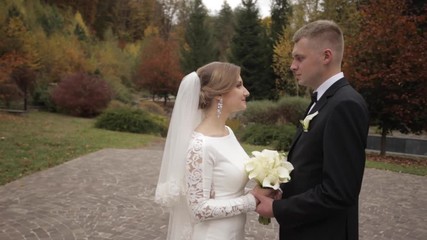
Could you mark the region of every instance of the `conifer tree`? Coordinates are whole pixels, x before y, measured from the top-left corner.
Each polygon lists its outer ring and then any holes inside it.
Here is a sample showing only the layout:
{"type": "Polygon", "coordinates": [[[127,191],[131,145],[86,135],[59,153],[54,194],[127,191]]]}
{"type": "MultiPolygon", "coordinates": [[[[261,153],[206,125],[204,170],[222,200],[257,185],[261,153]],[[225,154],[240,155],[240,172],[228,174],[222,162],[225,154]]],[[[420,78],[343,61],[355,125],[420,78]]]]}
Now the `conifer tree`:
{"type": "Polygon", "coordinates": [[[275,97],[275,80],[272,74],[271,61],[271,54],[269,49],[269,45],[265,29],[261,26],[259,14],[259,10],[256,6],[256,1],[250,0],[242,0],[243,7],[236,12],[236,32],[232,40],[230,61],[240,66],[241,68],[241,75],[246,86],[251,94],[249,99],[271,99],[275,97]]]}
{"type": "Polygon", "coordinates": [[[217,52],[218,50],[218,59],[221,61],[228,61],[228,55],[230,55],[230,48],[231,42],[235,32],[234,15],[233,11],[228,3],[225,0],[224,2],[218,16],[215,20],[214,25],[214,36],[217,52]]]}
{"type": "Polygon", "coordinates": [[[292,13],[292,8],[288,0],[273,0],[272,2],[271,13],[271,36],[274,42],[276,42],[280,36],[281,35],[282,35],[284,30],[289,24],[289,19],[292,13]]]}
{"type": "Polygon", "coordinates": [[[216,58],[214,51],[212,40],[212,34],[206,22],[208,16],[207,11],[201,0],[195,0],[192,6],[188,23],[185,34],[185,41],[184,45],[181,50],[181,64],[185,74],[195,70],[201,66],[212,61],[216,58]]]}

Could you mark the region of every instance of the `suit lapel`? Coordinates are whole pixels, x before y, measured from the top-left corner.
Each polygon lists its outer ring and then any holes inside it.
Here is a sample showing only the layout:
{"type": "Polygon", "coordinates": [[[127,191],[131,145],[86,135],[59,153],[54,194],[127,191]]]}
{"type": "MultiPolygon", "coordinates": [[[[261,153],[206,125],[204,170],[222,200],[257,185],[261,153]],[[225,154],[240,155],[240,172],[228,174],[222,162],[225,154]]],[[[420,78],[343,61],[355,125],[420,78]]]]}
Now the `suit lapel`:
{"type": "MultiPolygon", "coordinates": [[[[348,81],[344,78],[342,78],[336,82],[328,88],[326,92],[325,92],[314,106],[312,110],[308,113],[313,113],[317,111],[321,112],[321,110],[327,103],[329,98],[330,98],[335,94],[337,90],[344,86],[349,85],[348,81]]],[[[299,124],[297,130],[296,134],[290,148],[289,153],[289,158],[296,143],[300,137],[303,131],[302,130],[301,124],[299,124]]]]}
{"type": "Polygon", "coordinates": [[[348,81],[344,78],[342,78],[336,82],[327,89],[327,90],[321,97],[310,112],[310,114],[315,112],[318,111],[319,111],[320,114],[320,110],[327,104],[329,98],[330,98],[335,94],[337,90],[344,86],[349,85],[348,81]]]}
{"type": "Polygon", "coordinates": [[[302,133],[302,128],[300,123],[297,128],[297,131],[291,145],[288,156],[290,157],[292,150],[297,141],[301,135],[302,133]]]}

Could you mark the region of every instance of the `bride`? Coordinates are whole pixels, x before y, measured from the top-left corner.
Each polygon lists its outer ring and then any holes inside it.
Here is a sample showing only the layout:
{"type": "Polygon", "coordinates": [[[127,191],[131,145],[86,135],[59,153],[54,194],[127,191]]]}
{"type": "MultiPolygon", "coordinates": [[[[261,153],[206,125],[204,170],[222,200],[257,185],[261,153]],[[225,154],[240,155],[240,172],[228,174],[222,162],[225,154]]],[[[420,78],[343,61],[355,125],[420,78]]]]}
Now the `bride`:
{"type": "Polygon", "coordinates": [[[249,95],[240,76],[240,67],[230,63],[212,62],[185,76],[180,85],[172,115],[165,146],[159,178],[155,196],[156,202],[168,207],[170,211],[170,215],[167,239],[172,240],[180,239],[205,240],[243,240],[247,212],[255,210],[258,202],[254,195],[258,194],[267,195],[272,191],[257,187],[245,194],[244,189],[248,179],[244,169],[244,163],[249,157],[238,142],[232,130],[224,124],[231,113],[246,110],[246,99],[249,95]]]}

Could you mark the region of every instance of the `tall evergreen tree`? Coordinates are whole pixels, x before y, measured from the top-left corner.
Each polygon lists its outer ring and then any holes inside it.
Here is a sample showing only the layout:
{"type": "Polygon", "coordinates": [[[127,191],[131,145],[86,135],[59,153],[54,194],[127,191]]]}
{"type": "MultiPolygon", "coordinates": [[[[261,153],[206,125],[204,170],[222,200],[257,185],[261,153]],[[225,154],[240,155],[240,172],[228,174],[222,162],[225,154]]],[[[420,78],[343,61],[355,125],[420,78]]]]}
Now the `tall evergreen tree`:
{"type": "Polygon", "coordinates": [[[225,0],[224,2],[218,16],[215,20],[214,25],[214,36],[216,48],[218,51],[218,59],[222,61],[228,61],[228,55],[230,55],[230,45],[235,32],[234,14],[229,4],[225,0]]]}
{"type": "Polygon", "coordinates": [[[215,59],[215,52],[213,47],[212,38],[212,34],[208,26],[206,21],[208,16],[207,11],[201,0],[195,0],[192,6],[189,21],[186,29],[185,36],[185,43],[181,51],[181,62],[182,68],[186,74],[195,70],[201,66],[215,59]]]}
{"type": "Polygon", "coordinates": [[[280,36],[281,35],[283,35],[283,32],[285,28],[289,25],[289,20],[292,13],[292,8],[288,0],[274,0],[272,1],[271,12],[271,36],[274,42],[276,42],[280,36]]]}
{"type": "Polygon", "coordinates": [[[242,67],[241,75],[247,87],[251,94],[249,99],[271,99],[275,97],[275,80],[273,74],[272,76],[270,45],[268,42],[266,31],[261,24],[259,14],[259,10],[256,6],[256,1],[250,0],[242,0],[243,7],[236,12],[236,32],[232,40],[230,61],[242,67]]]}

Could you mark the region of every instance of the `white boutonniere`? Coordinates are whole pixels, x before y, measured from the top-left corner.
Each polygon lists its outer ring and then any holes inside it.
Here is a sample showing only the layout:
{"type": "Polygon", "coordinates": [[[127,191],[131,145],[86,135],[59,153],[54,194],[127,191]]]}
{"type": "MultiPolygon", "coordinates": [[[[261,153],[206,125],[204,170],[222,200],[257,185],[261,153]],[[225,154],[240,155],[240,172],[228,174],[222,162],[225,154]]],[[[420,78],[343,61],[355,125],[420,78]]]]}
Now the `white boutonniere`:
{"type": "Polygon", "coordinates": [[[302,124],[304,132],[308,132],[310,121],[317,115],[318,115],[319,112],[317,111],[314,113],[310,114],[306,116],[304,120],[300,120],[301,125],[302,124]]]}

